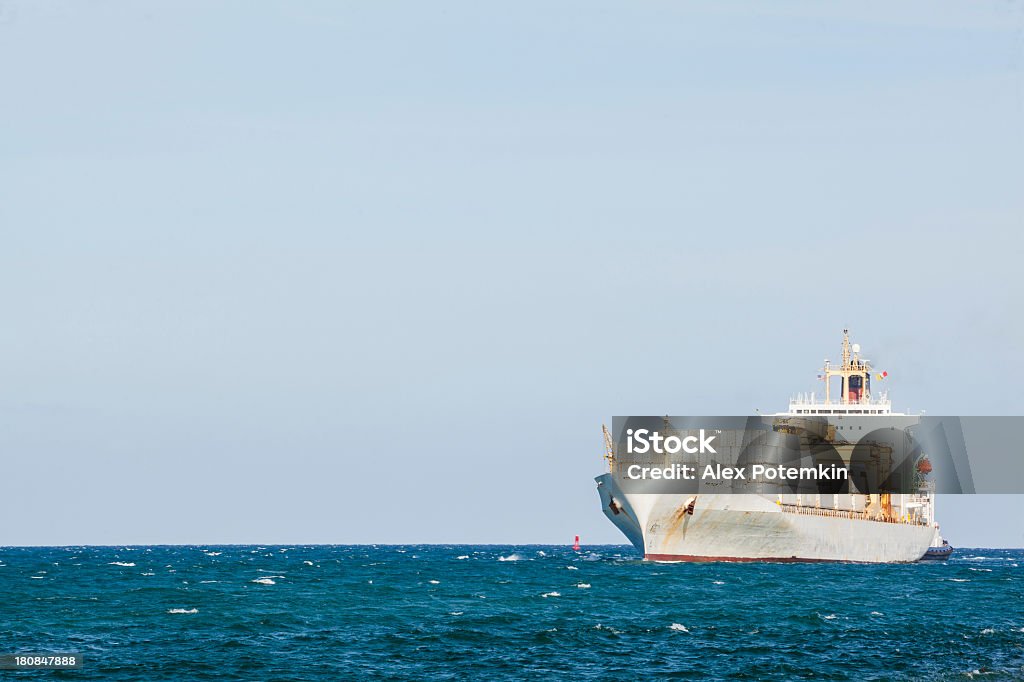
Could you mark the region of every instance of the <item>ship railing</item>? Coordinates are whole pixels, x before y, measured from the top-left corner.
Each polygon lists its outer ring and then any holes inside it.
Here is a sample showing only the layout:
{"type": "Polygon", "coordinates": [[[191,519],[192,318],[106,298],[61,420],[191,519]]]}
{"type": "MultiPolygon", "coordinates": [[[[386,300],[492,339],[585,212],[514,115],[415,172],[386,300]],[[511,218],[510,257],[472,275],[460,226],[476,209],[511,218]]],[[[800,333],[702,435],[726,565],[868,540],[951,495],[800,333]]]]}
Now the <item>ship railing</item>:
{"type": "Polygon", "coordinates": [[[854,406],[881,406],[879,407],[891,406],[892,402],[888,399],[846,400],[834,400],[826,401],[822,399],[818,399],[812,400],[808,399],[794,398],[789,401],[791,405],[831,407],[854,406]]]}
{"type": "Polygon", "coordinates": [[[928,522],[920,516],[912,515],[901,517],[889,515],[878,515],[865,511],[847,510],[796,505],[776,502],[783,512],[814,516],[860,520],[889,523],[926,526],[928,522]]]}

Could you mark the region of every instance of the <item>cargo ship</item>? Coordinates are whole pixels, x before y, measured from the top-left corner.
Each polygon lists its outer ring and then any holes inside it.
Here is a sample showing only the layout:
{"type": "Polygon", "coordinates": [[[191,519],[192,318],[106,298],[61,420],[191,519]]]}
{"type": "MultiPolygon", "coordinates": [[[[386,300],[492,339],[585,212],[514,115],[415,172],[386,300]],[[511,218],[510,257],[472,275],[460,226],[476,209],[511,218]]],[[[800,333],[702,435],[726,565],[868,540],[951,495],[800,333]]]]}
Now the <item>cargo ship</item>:
{"type": "MultiPolygon", "coordinates": [[[[606,458],[611,470],[595,479],[604,513],[648,561],[729,561],[908,563],[923,559],[939,530],[934,517],[934,493],[925,488],[908,494],[703,494],[699,495],[625,492],[616,479],[615,443],[605,429],[606,458]]],[[[838,428],[859,432],[877,425],[881,415],[890,423],[913,424],[917,417],[894,411],[887,391],[871,392],[872,366],[861,357],[859,345],[850,343],[848,330],[843,330],[841,363],[826,362],[818,377],[826,382],[824,398],[811,393],[791,398],[787,411],[764,417],[778,421],[823,415],[843,425],[838,428]],[[829,387],[838,379],[841,391],[834,397],[829,387]]]]}

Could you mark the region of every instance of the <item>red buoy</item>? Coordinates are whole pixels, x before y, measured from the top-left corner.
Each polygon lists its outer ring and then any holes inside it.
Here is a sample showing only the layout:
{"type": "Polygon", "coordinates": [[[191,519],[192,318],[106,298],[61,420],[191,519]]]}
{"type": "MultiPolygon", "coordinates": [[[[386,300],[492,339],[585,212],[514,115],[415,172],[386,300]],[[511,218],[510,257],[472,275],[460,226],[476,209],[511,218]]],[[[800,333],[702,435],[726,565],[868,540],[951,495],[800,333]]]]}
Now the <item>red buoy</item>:
{"type": "Polygon", "coordinates": [[[575,539],[573,547],[574,550],[579,551],[580,549],[580,539],[579,535],[575,535],[575,539]]]}

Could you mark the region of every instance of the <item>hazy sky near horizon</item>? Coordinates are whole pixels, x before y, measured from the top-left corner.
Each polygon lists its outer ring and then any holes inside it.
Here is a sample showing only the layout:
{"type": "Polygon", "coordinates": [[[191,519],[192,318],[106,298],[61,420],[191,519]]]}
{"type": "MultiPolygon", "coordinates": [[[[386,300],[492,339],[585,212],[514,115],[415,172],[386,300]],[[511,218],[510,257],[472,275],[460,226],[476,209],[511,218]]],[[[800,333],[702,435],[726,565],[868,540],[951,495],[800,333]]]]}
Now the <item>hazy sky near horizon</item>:
{"type": "MultiPolygon", "coordinates": [[[[0,1],[0,452],[6,484],[0,500],[0,544],[514,542],[625,542],[601,513],[592,478],[604,470],[600,426],[617,414],[736,414],[783,409],[790,394],[813,389],[822,358],[836,358],[844,325],[889,378],[896,407],[936,414],[1024,414],[1024,273],[1024,2],[1012,1],[883,3],[465,2],[34,2],[0,1]]],[[[960,546],[1024,546],[1019,496],[943,498],[939,514],[947,537],[960,546]]]]}

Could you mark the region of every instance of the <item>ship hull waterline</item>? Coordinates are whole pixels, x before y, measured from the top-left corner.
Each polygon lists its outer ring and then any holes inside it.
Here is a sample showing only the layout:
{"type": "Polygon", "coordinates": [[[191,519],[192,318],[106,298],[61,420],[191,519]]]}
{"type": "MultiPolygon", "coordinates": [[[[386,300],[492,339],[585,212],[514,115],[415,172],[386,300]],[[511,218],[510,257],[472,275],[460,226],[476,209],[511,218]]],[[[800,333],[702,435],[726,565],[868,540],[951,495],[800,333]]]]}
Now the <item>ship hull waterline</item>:
{"type": "Polygon", "coordinates": [[[609,473],[596,478],[604,513],[647,560],[663,562],[761,562],[912,563],[921,560],[932,541],[933,528],[923,525],[785,512],[770,497],[756,494],[700,495],[691,512],[687,509],[691,496],[660,494],[624,494],[609,473]]]}

